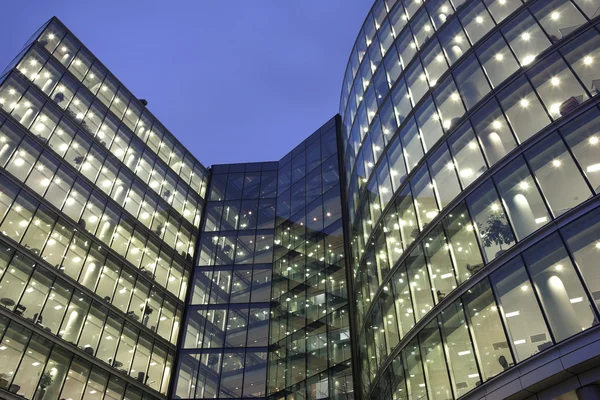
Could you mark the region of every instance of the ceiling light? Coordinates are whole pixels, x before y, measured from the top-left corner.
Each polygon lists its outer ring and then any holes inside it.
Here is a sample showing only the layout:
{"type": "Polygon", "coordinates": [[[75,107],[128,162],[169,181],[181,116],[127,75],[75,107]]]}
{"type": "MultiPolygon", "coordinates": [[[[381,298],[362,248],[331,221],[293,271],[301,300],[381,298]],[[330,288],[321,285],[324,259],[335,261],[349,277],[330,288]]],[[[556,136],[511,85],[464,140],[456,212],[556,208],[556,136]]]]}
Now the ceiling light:
{"type": "Polygon", "coordinates": [[[529,104],[529,100],[525,99],[521,99],[520,102],[520,104],[522,108],[526,108],[528,107],[530,103],[529,104]]]}
{"type": "Polygon", "coordinates": [[[530,40],[531,36],[528,32],[524,32],[521,36],[524,41],[526,41],[530,40]]]}
{"type": "Polygon", "coordinates": [[[531,63],[535,60],[535,56],[533,55],[527,55],[523,58],[522,65],[524,66],[529,65],[531,63]]]}
{"type": "Polygon", "coordinates": [[[521,181],[523,182],[520,182],[519,187],[524,190],[528,189],[529,188],[529,184],[525,181],[521,181]]]}
{"type": "Polygon", "coordinates": [[[503,54],[499,53],[498,53],[495,55],[495,59],[498,61],[502,61],[504,57],[503,58],[503,54]]]}
{"type": "Polygon", "coordinates": [[[483,17],[479,16],[478,15],[475,19],[475,21],[479,24],[483,23],[483,17]]]}
{"type": "Polygon", "coordinates": [[[551,84],[554,86],[558,86],[560,83],[560,78],[556,77],[552,77],[551,80],[551,84]]]}
{"type": "Polygon", "coordinates": [[[557,21],[560,17],[560,13],[556,11],[555,11],[551,13],[550,18],[555,21],[557,21]]]}
{"type": "Polygon", "coordinates": [[[584,65],[588,65],[586,66],[592,65],[593,61],[593,58],[590,56],[585,56],[583,59],[583,61],[584,65]]]}

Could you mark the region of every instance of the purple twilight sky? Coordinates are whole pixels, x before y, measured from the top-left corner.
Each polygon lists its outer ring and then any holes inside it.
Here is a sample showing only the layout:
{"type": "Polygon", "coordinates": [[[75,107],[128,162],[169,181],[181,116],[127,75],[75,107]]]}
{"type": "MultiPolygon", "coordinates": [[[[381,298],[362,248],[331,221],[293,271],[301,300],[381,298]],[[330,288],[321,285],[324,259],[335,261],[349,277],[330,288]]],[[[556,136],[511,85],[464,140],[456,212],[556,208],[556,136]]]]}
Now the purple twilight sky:
{"type": "Polygon", "coordinates": [[[215,0],[75,1],[8,1],[2,8],[4,17],[0,29],[0,65],[7,65],[34,31],[53,15],[61,19],[104,64],[139,98],[148,99],[149,108],[182,143],[205,165],[220,163],[277,160],[338,112],[341,84],[350,51],[364,19],[372,4],[371,0],[215,0]]]}

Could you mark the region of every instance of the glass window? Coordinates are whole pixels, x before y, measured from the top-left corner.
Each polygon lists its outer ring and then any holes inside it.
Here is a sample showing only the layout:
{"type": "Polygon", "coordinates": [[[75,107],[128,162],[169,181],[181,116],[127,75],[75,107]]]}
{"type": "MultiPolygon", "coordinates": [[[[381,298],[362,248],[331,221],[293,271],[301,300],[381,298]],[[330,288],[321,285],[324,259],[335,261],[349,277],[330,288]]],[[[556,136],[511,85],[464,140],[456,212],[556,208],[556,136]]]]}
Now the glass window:
{"type": "Polygon", "coordinates": [[[463,187],[466,187],[487,170],[487,167],[478,142],[472,129],[470,123],[467,122],[457,129],[457,131],[447,140],[454,158],[454,167],[457,171],[458,175],[463,187]]]}
{"type": "Polygon", "coordinates": [[[544,60],[541,64],[536,66],[527,73],[532,83],[553,118],[556,119],[569,113],[589,97],[586,92],[558,53],[554,53],[544,60]]]}
{"type": "Polygon", "coordinates": [[[452,398],[452,389],[449,381],[446,361],[444,355],[444,347],[441,339],[437,321],[433,321],[429,325],[420,332],[418,336],[420,344],[420,349],[421,357],[418,358],[423,367],[424,373],[427,378],[427,390],[429,395],[423,397],[433,400],[440,400],[452,398]]]}
{"type": "Polygon", "coordinates": [[[509,368],[514,362],[500,317],[496,303],[488,280],[486,279],[475,286],[466,292],[462,299],[467,316],[474,343],[477,350],[477,355],[484,381],[485,381],[509,368]]]}
{"type": "Polygon", "coordinates": [[[476,57],[472,54],[455,69],[454,74],[457,86],[467,109],[470,109],[484,97],[490,90],[490,86],[484,73],[476,57]]]}
{"type": "Polygon", "coordinates": [[[0,347],[5,348],[0,353],[0,387],[18,393],[21,388],[13,386],[10,384],[14,375],[17,373],[17,368],[25,351],[28,342],[32,334],[31,331],[18,324],[13,321],[8,327],[4,335],[0,347]]]}
{"type": "Polygon", "coordinates": [[[401,137],[404,151],[404,156],[407,166],[408,172],[410,172],[418,163],[424,154],[418,130],[415,121],[411,117],[411,119],[400,132],[400,139],[401,137]]]}
{"type": "MultiPolygon", "coordinates": [[[[422,399],[427,398],[427,389],[425,384],[422,360],[423,358],[419,349],[419,343],[416,337],[410,342],[402,352],[402,359],[405,370],[404,377],[405,375],[408,398],[413,399],[422,399]]],[[[438,350],[431,355],[436,355],[438,363],[444,365],[444,370],[446,365],[443,361],[443,353],[438,343],[437,347],[431,347],[432,350],[438,350]]],[[[429,330],[423,332],[423,336],[430,335],[433,333],[429,330]]],[[[447,381],[447,371],[444,371],[444,375],[447,381]]],[[[447,397],[452,397],[451,393],[447,393],[447,397]]],[[[450,390],[449,384],[447,384],[448,390],[450,390]]],[[[437,335],[439,338],[439,331],[437,331],[437,335]]],[[[442,375],[441,379],[444,379],[442,375]]]]}
{"type": "Polygon", "coordinates": [[[429,85],[427,81],[427,77],[420,62],[415,62],[406,73],[406,79],[408,86],[410,95],[413,105],[418,103],[428,90],[429,89],[429,85]]]}
{"type": "Polygon", "coordinates": [[[12,388],[18,387],[17,394],[27,398],[31,398],[38,387],[38,380],[40,385],[47,385],[48,381],[47,378],[40,379],[47,359],[49,355],[52,345],[51,341],[43,338],[39,335],[35,334],[29,343],[22,360],[21,365],[18,369],[13,379],[12,388]]]}
{"type": "Polygon", "coordinates": [[[561,341],[598,323],[582,285],[558,234],[554,234],[525,252],[523,256],[532,276],[541,303],[552,331],[557,341],[561,341]]]}
{"type": "Polygon", "coordinates": [[[559,216],[589,198],[592,194],[590,190],[562,140],[555,132],[537,144],[525,153],[526,158],[532,168],[546,200],[547,200],[554,215],[559,216]]]}
{"type": "Polygon", "coordinates": [[[432,148],[433,146],[443,134],[441,122],[441,118],[430,96],[419,108],[416,113],[416,117],[419,127],[420,133],[426,152],[432,148]]]}
{"type": "Polygon", "coordinates": [[[420,230],[423,230],[438,213],[439,209],[437,205],[429,172],[424,165],[415,175],[411,181],[412,191],[413,191],[415,207],[418,218],[420,230]]]}
{"type": "Polygon", "coordinates": [[[442,209],[448,205],[460,192],[461,190],[456,171],[455,166],[446,144],[443,144],[432,156],[428,161],[430,170],[433,177],[432,184],[439,203],[442,209]]]}
{"type": "MultiPolygon", "coordinates": [[[[597,95],[600,88],[600,82],[596,73],[597,63],[600,58],[600,36],[596,30],[591,29],[576,38],[569,44],[560,50],[566,59],[568,63],[578,76],[584,85],[593,95],[597,95]]],[[[595,2],[582,0],[591,5],[595,2]]]]}
{"type": "Polygon", "coordinates": [[[22,136],[20,132],[10,123],[5,123],[0,129],[0,165],[5,166],[11,155],[18,145],[21,140],[22,136]]]}
{"type": "Polygon", "coordinates": [[[449,76],[439,85],[434,94],[435,103],[437,103],[439,118],[445,131],[447,132],[455,127],[460,120],[460,117],[465,113],[465,109],[461,99],[460,94],[451,76],[449,76]]]}
{"type": "Polygon", "coordinates": [[[441,227],[437,226],[427,236],[424,246],[424,251],[428,266],[430,279],[432,283],[432,290],[437,303],[447,296],[446,295],[456,288],[457,284],[455,273],[451,260],[449,250],[450,248],[446,242],[445,234],[441,227]]]}
{"type": "Polygon", "coordinates": [[[68,379],[66,379],[61,393],[61,397],[66,398],[78,399],[82,397],[89,374],[91,365],[87,362],[79,358],[75,358],[71,364],[68,374],[68,379]]]}
{"type": "Polygon", "coordinates": [[[425,261],[423,252],[419,246],[414,250],[407,259],[407,272],[410,283],[410,287],[414,309],[415,316],[417,321],[424,317],[433,307],[432,289],[430,285],[427,270],[427,266],[425,261]]]}
{"type": "MultiPolygon", "coordinates": [[[[550,123],[548,115],[543,108],[539,100],[531,86],[525,77],[521,76],[512,83],[498,95],[498,99],[508,118],[511,126],[516,134],[521,143],[523,142],[550,123]]],[[[500,124],[500,129],[505,128],[500,124]]]]}
{"type": "Polygon", "coordinates": [[[518,61],[516,60],[506,42],[500,33],[496,33],[481,46],[477,49],[477,55],[490,81],[495,88],[499,85],[514,72],[520,68],[518,61]]]}
{"type": "Polygon", "coordinates": [[[517,145],[515,139],[505,118],[495,99],[492,99],[474,114],[471,122],[483,148],[484,153],[488,161],[489,165],[493,165],[501,159],[517,145]]]}
{"type": "MultiPolygon", "coordinates": [[[[448,61],[450,65],[454,64],[470,47],[469,42],[458,20],[454,19],[444,28],[443,34],[439,36],[439,39],[446,55],[448,61]]],[[[461,87],[460,83],[458,87],[461,87]]]]}
{"type": "Polygon", "coordinates": [[[44,378],[39,382],[40,387],[44,386],[44,397],[51,398],[58,398],[65,378],[69,369],[71,355],[67,352],[59,347],[55,346],[47,362],[45,371],[42,376],[52,378],[45,382],[47,385],[42,385],[44,378]]]}
{"type": "Polygon", "coordinates": [[[462,302],[456,301],[443,311],[440,315],[441,329],[445,344],[445,348],[454,391],[456,397],[462,396],[480,384],[481,379],[475,359],[474,350],[469,331],[466,327],[466,320],[462,302]]]}
{"type": "Polygon", "coordinates": [[[586,22],[585,18],[569,0],[550,0],[545,2],[533,5],[530,9],[550,38],[553,43],[557,41],[575,30],[581,25],[586,22]]]}
{"type": "Polygon", "coordinates": [[[40,316],[41,309],[52,286],[53,280],[54,277],[49,273],[41,270],[39,271],[35,271],[27,284],[25,291],[26,295],[23,296],[16,307],[15,312],[35,323],[42,324],[41,314],[40,316]]]}
{"type": "Polygon", "coordinates": [[[597,193],[600,186],[600,158],[597,148],[600,141],[600,136],[597,128],[600,123],[600,116],[597,109],[593,108],[575,119],[560,129],[560,131],[591,184],[597,193]]]}
{"type": "Polygon", "coordinates": [[[22,305],[15,308],[16,304],[25,290],[25,286],[28,281],[31,274],[32,274],[35,263],[28,258],[18,253],[14,255],[14,256],[4,275],[0,281],[0,300],[2,305],[8,309],[20,313],[23,307],[22,305]]]}
{"type": "Polygon", "coordinates": [[[478,42],[487,32],[493,28],[495,24],[489,13],[481,0],[476,0],[462,10],[459,15],[459,19],[472,43],[478,42]]]}
{"type": "Polygon", "coordinates": [[[553,341],[549,333],[527,273],[520,258],[516,258],[491,275],[492,286],[499,300],[501,313],[510,337],[510,344],[513,349],[517,363],[552,345],[553,341]]]}
{"type": "Polygon", "coordinates": [[[467,280],[475,273],[483,267],[483,262],[473,227],[468,212],[464,203],[453,209],[452,213],[447,216],[443,222],[453,263],[455,266],[458,282],[461,283],[467,280]]]}
{"type": "Polygon", "coordinates": [[[390,145],[387,151],[387,157],[390,171],[390,175],[393,189],[394,193],[398,189],[404,180],[407,174],[406,169],[404,162],[403,151],[402,146],[400,140],[400,136],[396,136],[396,137],[390,145]]]}
{"type": "Polygon", "coordinates": [[[474,219],[478,234],[478,238],[485,254],[485,258],[490,261],[502,254],[506,249],[511,248],[515,241],[511,228],[508,223],[504,211],[492,182],[488,181],[467,198],[467,204],[474,219]]]}
{"type": "Polygon", "coordinates": [[[515,231],[517,240],[521,240],[545,224],[550,221],[550,216],[532,176],[522,157],[518,157],[495,175],[494,179],[497,185],[510,221],[515,231]]]}
{"type": "Polygon", "coordinates": [[[414,325],[415,321],[409,289],[409,282],[406,273],[406,268],[403,264],[395,273],[391,281],[391,285],[393,289],[393,296],[395,303],[396,312],[398,317],[397,320],[400,338],[404,337],[407,333],[414,325]]]}
{"type": "Polygon", "coordinates": [[[577,220],[561,230],[569,250],[572,254],[585,282],[591,293],[592,298],[596,302],[596,306],[600,305],[600,269],[597,268],[597,258],[600,252],[600,215],[598,211],[594,211],[577,220]]]}
{"type": "MultiPolygon", "coordinates": [[[[515,18],[510,21],[502,30],[505,37],[519,60],[521,65],[524,66],[531,64],[535,59],[537,55],[551,45],[549,40],[531,15],[528,10],[524,10],[515,18]]],[[[516,0],[512,0],[510,7],[498,7],[496,12],[492,11],[492,15],[496,18],[500,9],[506,10],[520,6],[520,1],[516,0]]],[[[498,4],[499,0],[487,0],[487,2],[493,1],[498,4]]],[[[502,14],[503,18],[507,15],[502,14]]]]}

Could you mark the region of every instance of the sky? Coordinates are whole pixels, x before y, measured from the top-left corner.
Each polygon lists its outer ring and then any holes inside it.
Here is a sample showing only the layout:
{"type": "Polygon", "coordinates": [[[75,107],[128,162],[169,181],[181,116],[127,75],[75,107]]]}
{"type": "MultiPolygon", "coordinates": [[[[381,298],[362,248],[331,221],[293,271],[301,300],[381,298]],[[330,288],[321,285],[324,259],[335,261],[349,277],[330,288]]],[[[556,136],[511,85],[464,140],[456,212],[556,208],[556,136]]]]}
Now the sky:
{"type": "Polygon", "coordinates": [[[146,99],[150,111],[206,166],[225,163],[278,160],[339,111],[339,99],[344,72],[354,41],[372,4],[371,0],[105,0],[52,1],[50,0],[8,1],[2,7],[4,17],[0,29],[0,65],[6,66],[19,51],[30,36],[53,15],[57,16],[136,97],[146,99]]]}

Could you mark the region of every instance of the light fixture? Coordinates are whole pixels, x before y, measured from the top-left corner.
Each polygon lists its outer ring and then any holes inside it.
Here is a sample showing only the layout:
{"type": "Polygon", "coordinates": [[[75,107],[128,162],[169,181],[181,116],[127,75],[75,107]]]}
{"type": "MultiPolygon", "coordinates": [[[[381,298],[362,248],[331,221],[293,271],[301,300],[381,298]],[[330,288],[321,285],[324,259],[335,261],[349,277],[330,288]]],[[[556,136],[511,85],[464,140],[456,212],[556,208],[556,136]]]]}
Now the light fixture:
{"type": "Polygon", "coordinates": [[[495,56],[495,59],[498,61],[502,61],[504,57],[503,54],[499,53],[498,52],[495,56]]]}
{"type": "Polygon", "coordinates": [[[481,24],[483,23],[483,17],[481,16],[477,16],[475,19],[476,23],[481,24]]]}
{"type": "Polygon", "coordinates": [[[533,55],[527,55],[523,58],[522,65],[524,66],[529,65],[531,63],[535,60],[535,56],[533,55]]]}
{"type": "Polygon", "coordinates": [[[593,61],[593,58],[590,56],[585,56],[583,59],[583,64],[587,66],[592,65],[593,61]]]}
{"type": "Polygon", "coordinates": [[[522,108],[526,108],[528,107],[530,103],[529,104],[529,100],[525,99],[521,99],[520,102],[520,104],[522,108]]]}
{"type": "Polygon", "coordinates": [[[590,165],[586,168],[586,172],[591,173],[600,171],[600,164],[596,163],[598,164],[594,164],[590,165]]]}
{"type": "Polygon", "coordinates": [[[498,120],[494,120],[492,123],[492,127],[495,129],[500,129],[502,125],[500,121],[498,120]]]}
{"type": "Polygon", "coordinates": [[[521,37],[524,41],[528,41],[531,39],[531,35],[527,32],[524,32],[521,36],[521,37]]]}
{"type": "Polygon", "coordinates": [[[558,86],[560,83],[560,78],[559,78],[555,76],[551,78],[551,84],[554,86],[558,86]]]}
{"type": "Polygon", "coordinates": [[[529,184],[525,181],[523,181],[519,183],[519,187],[523,190],[527,190],[529,188],[529,184]]]}
{"type": "Polygon", "coordinates": [[[550,18],[555,21],[557,21],[560,17],[560,13],[557,11],[555,11],[550,14],[550,18]]]}
{"type": "Polygon", "coordinates": [[[552,161],[552,165],[555,167],[560,167],[562,163],[559,159],[555,159],[552,161]]]}

